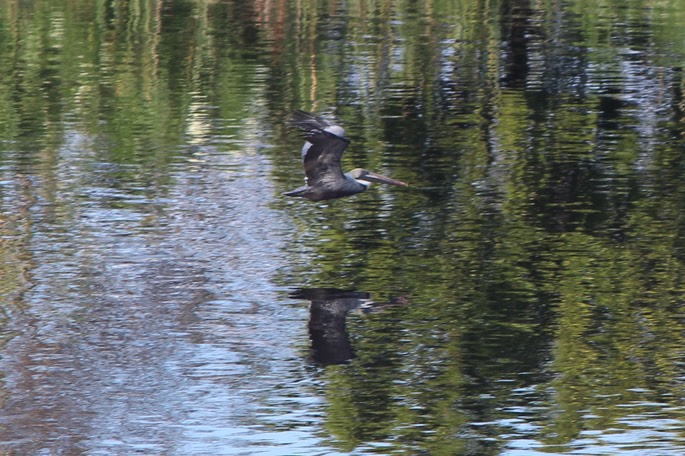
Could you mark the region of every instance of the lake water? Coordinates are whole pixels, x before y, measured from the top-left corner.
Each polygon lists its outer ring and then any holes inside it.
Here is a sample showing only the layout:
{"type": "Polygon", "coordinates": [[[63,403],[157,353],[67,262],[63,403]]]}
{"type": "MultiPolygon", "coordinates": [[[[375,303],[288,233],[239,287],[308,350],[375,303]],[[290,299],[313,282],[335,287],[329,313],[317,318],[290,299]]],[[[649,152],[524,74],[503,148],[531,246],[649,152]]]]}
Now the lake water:
{"type": "Polygon", "coordinates": [[[671,455],[685,453],[685,75],[685,10],[680,2],[488,1],[92,1],[40,0],[0,5],[0,133],[0,453],[11,455],[526,455],[573,454],[671,455]],[[410,183],[409,188],[376,186],[355,197],[316,203],[280,195],[302,185],[301,134],[284,123],[288,113],[297,108],[318,112],[346,127],[350,141],[343,167],[364,167],[410,183]]]}

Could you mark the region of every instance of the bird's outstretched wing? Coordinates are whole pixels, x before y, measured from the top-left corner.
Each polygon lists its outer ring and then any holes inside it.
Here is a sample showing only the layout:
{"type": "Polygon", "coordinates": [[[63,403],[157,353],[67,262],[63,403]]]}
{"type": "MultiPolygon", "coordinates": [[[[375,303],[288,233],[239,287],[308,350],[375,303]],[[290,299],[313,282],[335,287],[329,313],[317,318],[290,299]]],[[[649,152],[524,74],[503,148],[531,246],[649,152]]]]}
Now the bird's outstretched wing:
{"type": "Polygon", "coordinates": [[[320,130],[324,130],[331,125],[322,117],[305,111],[297,109],[291,113],[287,121],[290,124],[305,131],[320,130]]]}
{"type": "Polygon", "coordinates": [[[303,157],[303,164],[308,186],[314,186],[322,184],[331,184],[338,181],[346,181],[340,162],[343,153],[349,142],[347,139],[321,129],[311,129],[305,136],[307,141],[312,144],[306,151],[303,157]]]}

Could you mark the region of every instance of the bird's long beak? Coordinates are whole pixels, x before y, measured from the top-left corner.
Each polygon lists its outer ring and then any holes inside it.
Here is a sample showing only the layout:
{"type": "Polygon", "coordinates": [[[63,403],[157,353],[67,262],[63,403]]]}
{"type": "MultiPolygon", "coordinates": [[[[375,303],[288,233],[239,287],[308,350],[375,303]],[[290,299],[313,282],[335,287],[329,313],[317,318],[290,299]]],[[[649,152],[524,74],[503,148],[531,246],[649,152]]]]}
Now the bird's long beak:
{"type": "Polygon", "coordinates": [[[366,173],[361,179],[371,182],[380,183],[399,186],[408,186],[408,184],[401,181],[390,178],[377,173],[371,172],[366,173]]]}

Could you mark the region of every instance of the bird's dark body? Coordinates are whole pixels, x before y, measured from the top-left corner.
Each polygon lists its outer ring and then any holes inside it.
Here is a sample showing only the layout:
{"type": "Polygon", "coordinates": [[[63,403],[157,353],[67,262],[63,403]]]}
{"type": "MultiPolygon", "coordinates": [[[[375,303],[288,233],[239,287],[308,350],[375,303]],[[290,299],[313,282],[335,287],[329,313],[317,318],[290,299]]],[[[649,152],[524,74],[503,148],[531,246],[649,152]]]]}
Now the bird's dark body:
{"type": "Polygon", "coordinates": [[[366,186],[353,182],[358,187],[354,188],[350,188],[342,189],[336,186],[329,188],[322,186],[315,187],[305,186],[299,188],[288,192],[285,192],[284,195],[289,196],[306,198],[312,201],[320,201],[341,198],[354,195],[362,192],[366,190],[366,186]]]}
{"type": "Polygon", "coordinates": [[[350,141],[343,137],[344,131],[340,126],[331,125],[321,117],[301,110],[296,110],[290,116],[289,123],[305,131],[306,142],[302,149],[302,158],[306,179],[306,185],[283,194],[287,196],[300,197],[315,201],[335,199],[349,196],[363,192],[373,182],[378,182],[403,186],[407,184],[363,169],[356,169],[346,174],[342,172],[340,161],[343,153],[350,141]]]}
{"type": "Polygon", "coordinates": [[[307,143],[304,147],[303,160],[307,185],[283,194],[287,196],[303,197],[313,201],[335,199],[353,195],[364,191],[367,187],[343,173],[340,167],[340,158],[349,141],[325,130],[317,129],[310,129],[305,136],[307,143]]]}

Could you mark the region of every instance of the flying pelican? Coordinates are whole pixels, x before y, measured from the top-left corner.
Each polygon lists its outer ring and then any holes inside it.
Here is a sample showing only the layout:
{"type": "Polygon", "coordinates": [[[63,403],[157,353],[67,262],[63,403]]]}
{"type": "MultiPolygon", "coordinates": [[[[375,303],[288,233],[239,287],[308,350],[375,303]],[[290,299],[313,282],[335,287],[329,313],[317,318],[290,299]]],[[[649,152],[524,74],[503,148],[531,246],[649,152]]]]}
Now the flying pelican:
{"type": "Polygon", "coordinates": [[[406,183],[363,169],[357,168],[347,173],[343,173],[340,164],[341,156],[350,141],[344,137],[344,129],[337,125],[331,125],[320,116],[300,110],[294,110],[287,122],[305,131],[306,141],[302,149],[302,157],[307,185],[285,193],[286,196],[300,197],[315,201],[327,200],[349,196],[365,191],[372,182],[403,186],[407,186],[406,183]]]}

